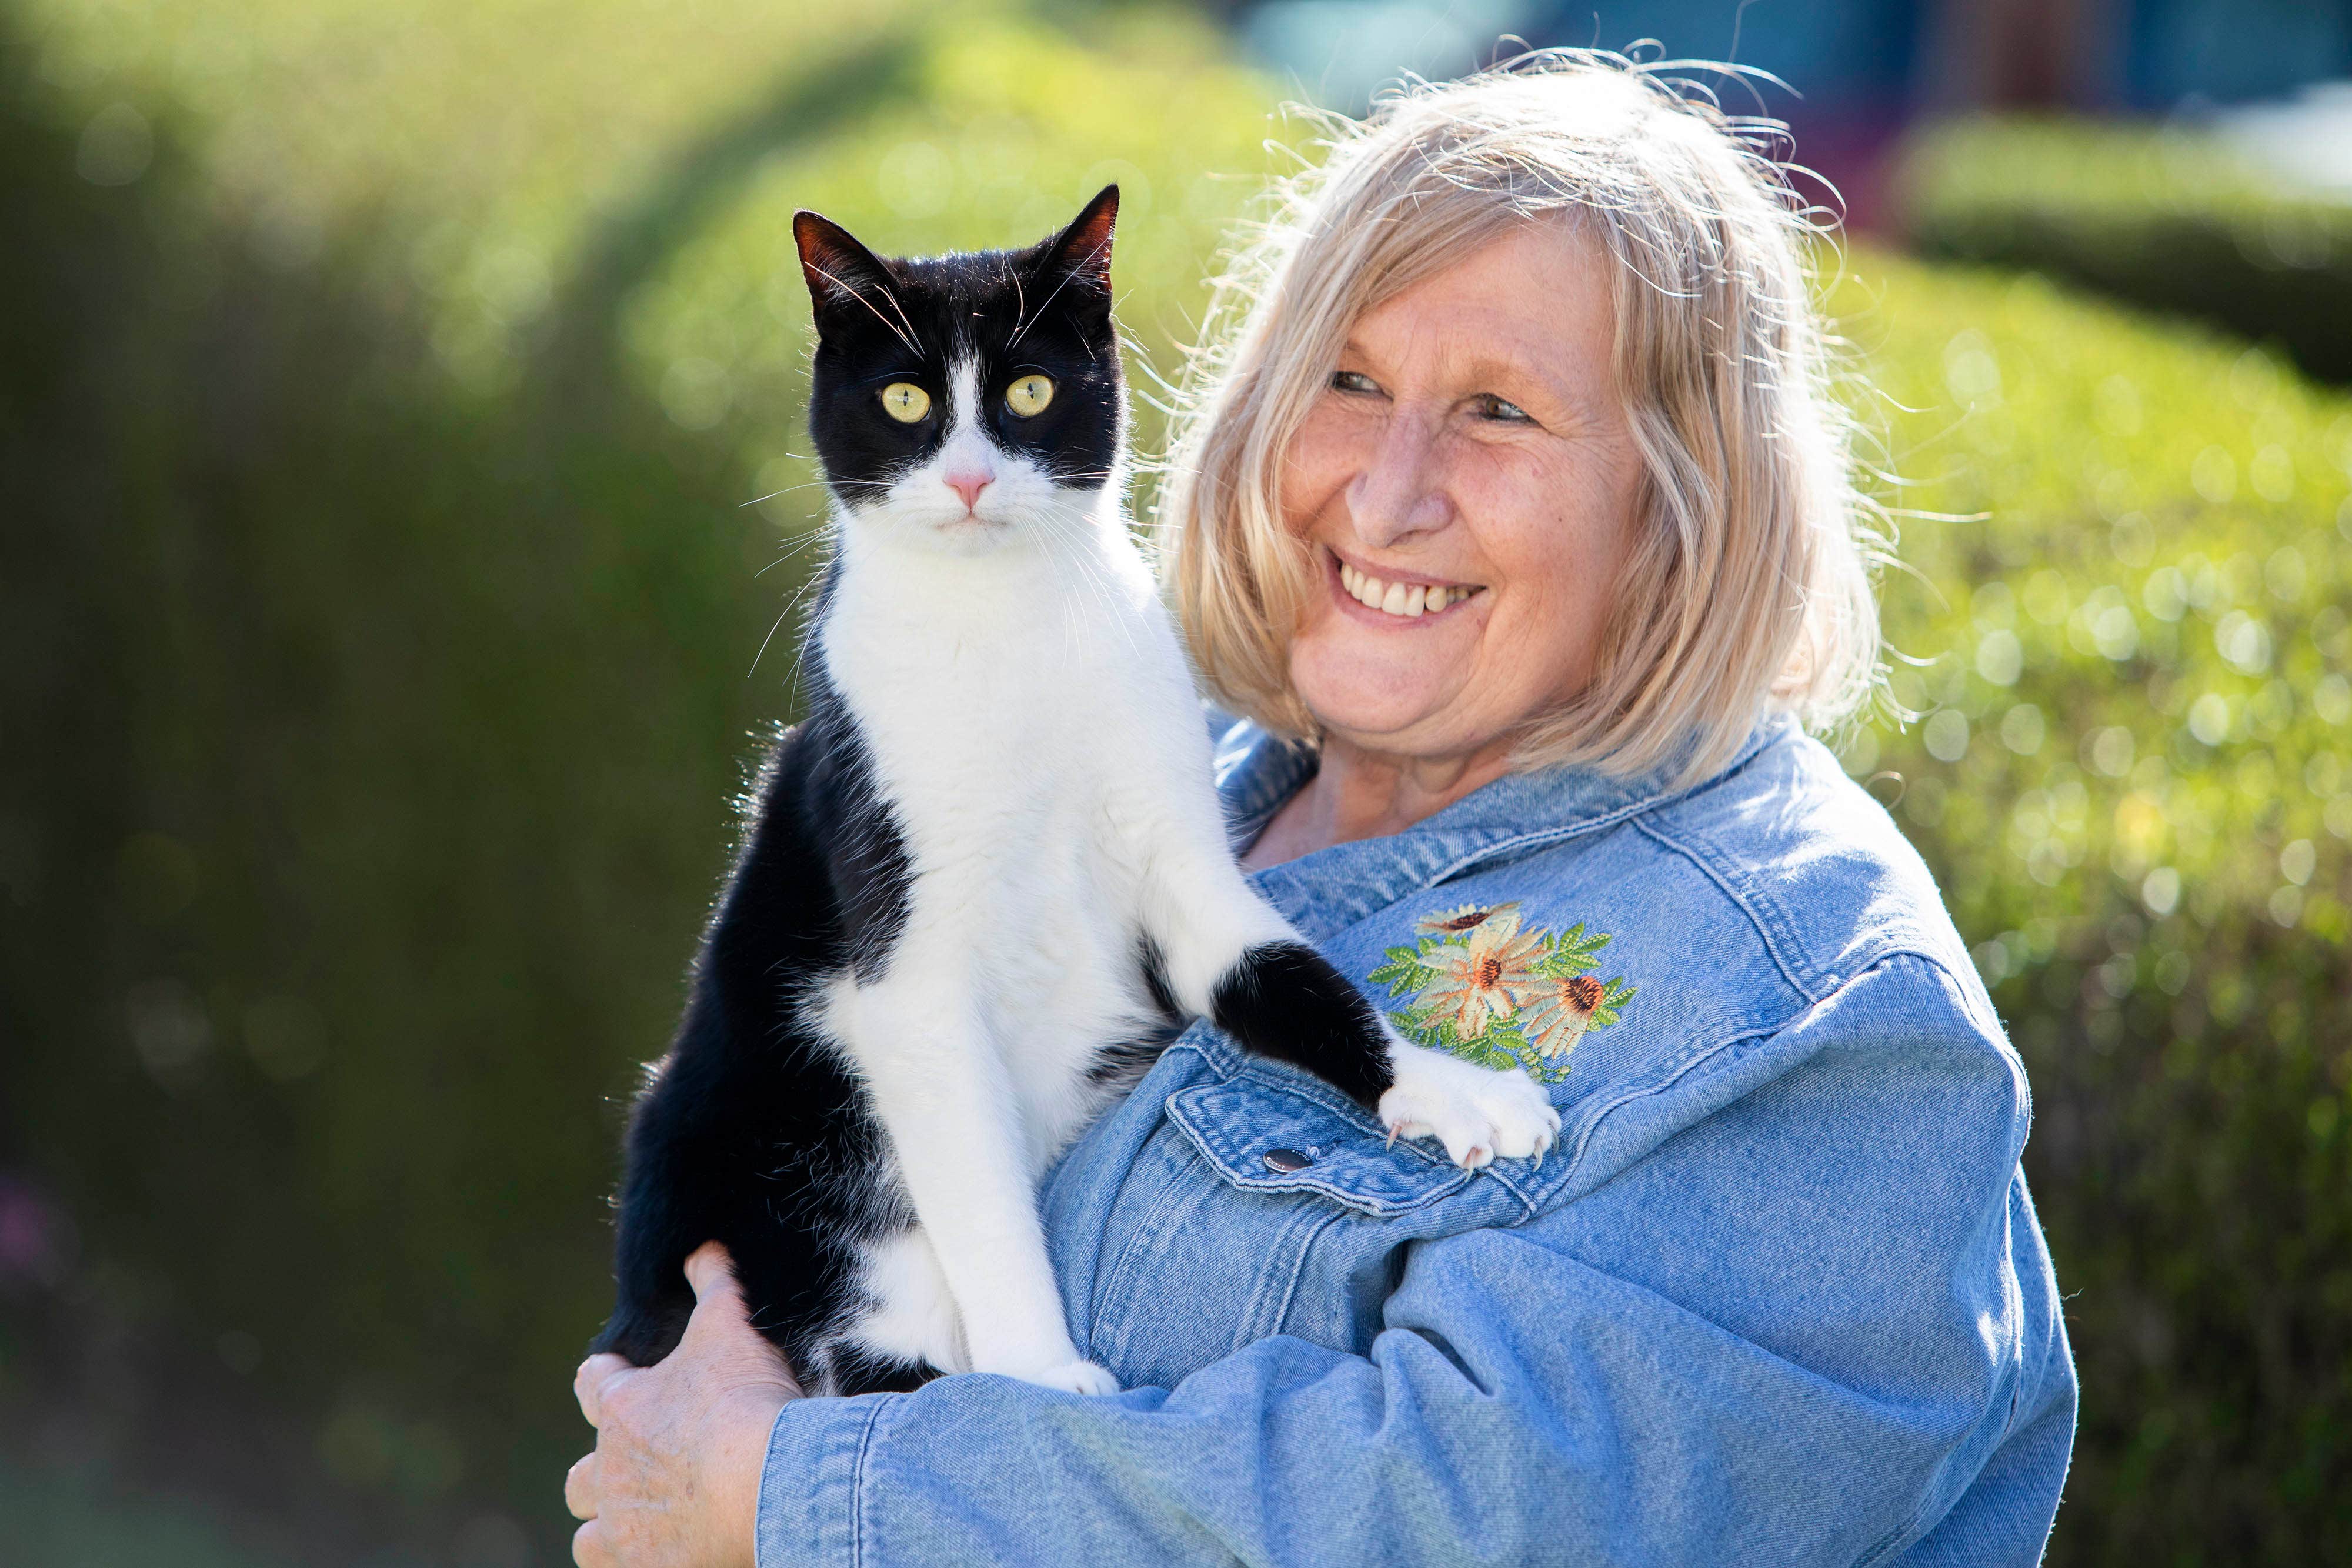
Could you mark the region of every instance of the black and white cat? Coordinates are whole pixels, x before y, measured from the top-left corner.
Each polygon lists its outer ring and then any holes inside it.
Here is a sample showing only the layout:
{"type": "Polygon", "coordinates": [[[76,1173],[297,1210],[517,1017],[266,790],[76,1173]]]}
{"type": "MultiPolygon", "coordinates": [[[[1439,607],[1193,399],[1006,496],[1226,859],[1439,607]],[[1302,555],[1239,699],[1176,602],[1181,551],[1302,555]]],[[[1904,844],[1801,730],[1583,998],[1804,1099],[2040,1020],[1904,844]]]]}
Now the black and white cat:
{"type": "Polygon", "coordinates": [[[1118,190],[1110,188],[1060,234],[1027,250],[886,261],[816,214],[794,219],[817,329],[810,425],[834,500],[834,548],[805,655],[808,713],[769,759],[744,847],[706,936],[683,1025],[633,1113],[618,1224],[618,1306],[596,1343],[643,1365],[669,1352],[692,1307],[681,1260],[710,1238],[730,1247],[756,1326],[784,1352],[812,1394],[910,1387],[938,1371],[981,1370],[1091,1394],[1115,1382],[1074,1349],[1042,1237],[1034,1184],[1049,1162],[1147,1063],[1185,1016],[1207,1016],[1248,1049],[1303,1066],[1376,1111],[1393,1135],[1438,1135],[1464,1163],[1541,1153],[1559,1125],[1545,1096],[1522,1072],[1495,1073],[1397,1039],[1365,998],[1249,889],[1226,846],[1200,707],[1178,639],[1122,513],[1125,411],[1108,273],[1118,190]]]}

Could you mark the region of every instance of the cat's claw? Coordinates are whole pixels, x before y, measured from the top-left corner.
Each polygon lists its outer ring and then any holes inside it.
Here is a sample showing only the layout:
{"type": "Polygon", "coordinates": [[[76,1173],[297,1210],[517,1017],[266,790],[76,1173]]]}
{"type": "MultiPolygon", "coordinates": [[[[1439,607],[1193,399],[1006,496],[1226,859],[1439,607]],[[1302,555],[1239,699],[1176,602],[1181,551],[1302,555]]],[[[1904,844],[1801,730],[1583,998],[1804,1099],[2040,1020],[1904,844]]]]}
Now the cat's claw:
{"type": "Polygon", "coordinates": [[[1416,1045],[1399,1044],[1391,1054],[1395,1080],[1379,1101],[1379,1114],[1392,1143],[1396,1137],[1437,1137],[1455,1164],[1475,1170],[1497,1158],[1542,1158],[1557,1139],[1560,1121],[1543,1089],[1521,1069],[1494,1071],[1416,1045]]]}

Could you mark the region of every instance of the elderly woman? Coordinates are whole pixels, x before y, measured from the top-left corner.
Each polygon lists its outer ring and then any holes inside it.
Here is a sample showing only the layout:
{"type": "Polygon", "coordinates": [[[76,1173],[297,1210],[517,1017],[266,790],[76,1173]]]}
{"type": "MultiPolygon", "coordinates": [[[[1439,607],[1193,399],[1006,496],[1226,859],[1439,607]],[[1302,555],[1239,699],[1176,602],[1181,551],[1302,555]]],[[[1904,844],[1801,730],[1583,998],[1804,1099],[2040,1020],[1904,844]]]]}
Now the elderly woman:
{"type": "Polygon", "coordinates": [[[1874,680],[1878,639],[1852,484],[1785,184],[1719,118],[1621,64],[1556,57],[1394,100],[1289,189],[1282,218],[1227,288],[1228,328],[1182,430],[1165,511],[1174,595],[1207,684],[1237,721],[1220,739],[1220,784],[1256,885],[1417,1037],[1548,1081],[1564,1126],[1549,1156],[1467,1170],[1381,1131],[1347,1099],[1198,1025],[1060,1161],[1040,1200],[1075,1339],[1129,1390],[1092,1401],[994,1376],[948,1376],[906,1394],[800,1399],[709,1248],[690,1267],[701,1301],[681,1350],[646,1372],[592,1360],[578,1384],[600,1446],[572,1477],[582,1563],[2033,1563],[2045,1542],[2069,1454],[2076,1391],[2050,1264],[2018,1163],[2028,1121],[2024,1077],[1926,869],[1883,812],[1807,733],[1845,714],[1874,680]]]}

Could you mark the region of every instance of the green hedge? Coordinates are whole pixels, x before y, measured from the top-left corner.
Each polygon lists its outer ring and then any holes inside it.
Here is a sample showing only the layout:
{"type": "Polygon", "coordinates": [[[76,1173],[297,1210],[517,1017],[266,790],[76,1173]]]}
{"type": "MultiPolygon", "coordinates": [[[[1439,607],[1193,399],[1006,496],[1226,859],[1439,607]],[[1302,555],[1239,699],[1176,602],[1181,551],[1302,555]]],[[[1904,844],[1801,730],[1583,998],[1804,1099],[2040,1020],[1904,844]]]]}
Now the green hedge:
{"type": "Polygon", "coordinates": [[[788,713],[792,631],[753,658],[804,580],[815,495],[797,484],[804,300],[786,227],[793,205],[814,202],[882,246],[1031,241],[1112,177],[1128,186],[1117,274],[1139,386],[1170,369],[1219,237],[1262,171],[1271,95],[1196,24],[1148,12],[1096,21],[1080,38],[1005,16],[969,18],[936,47],[892,31],[887,5],[826,38],[764,2],[439,8],[447,36],[365,4],[284,4],[247,23],[199,3],[83,8],[80,0],[19,13],[0,51],[0,225],[41,242],[0,247],[0,1173],[53,1211],[46,1258],[0,1257],[0,1449],[66,1447],[176,1484],[195,1480],[311,1532],[318,1557],[403,1539],[436,1558],[486,1507],[521,1523],[552,1562],[566,1536],[555,1481],[586,1436],[567,1394],[569,1369],[610,1303],[607,1212],[624,1097],[671,1028],[757,731],[788,713]]]}
{"type": "MultiPolygon", "coordinates": [[[[429,1559],[494,1562],[519,1525],[548,1563],[564,1553],[553,1479],[582,1442],[564,1374],[606,1302],[604,1193],[631,1067],[666,1036],[754,731],[786,709],[789,632],[746,674],[802,578],[813,501],[797,433],[803,310],[784,224],[806,202],[889,247],[1028,238],[1111,176],[1129,189],[1118,270],[1140,391],[1189,333],[1216,240],[1265,169],[1270,93],[1191,22],[1144,10],[1050,31],[1007,12],[908,48],[887,5],[823,26],[762,3],[436,5],[422,19],[346,0],[278,0],[229,16],[197,0],[39,0],[0,25],[0,224],[42,241],[0,251],[0,1170],[50,1209],[49,1244],[0,1279],[0,1442],[215,1491],[315,1559],[395,1542],[429,1559]]],[[[1891,395],[1870,407],[1915,509],[1991,522],[1908,521],[1887,598],[1907,701],[1935,716],[1848,747],[1933,858],[2032,1067],[2040,1111],[2030,1158],[2086,1381],[2084,1435],[2053,1561],[2315,1559],[2347,1551],[2347,922],[2346,479],[2352,411],[2253,354],[2020,284],[1864,258],[1836,303],[1891,395]]]]}
{"type": "Polygon", "coordinates": [[[2312,376],[2352,383],[2352,204],[2294,192],[2265,179],[2215,140],[2184,130],[2050,120],[1969,120],[1939,125],[1916,139],[1899,165],[1898,200],[1911,245],[1928,258],[2031,268],[2078,282],[2131,303],[2202,319],[2257,341],[2274,340],[2312,376]]]}
{"type": "Polygon", "coordinates": [[[1871,350],[1896,467],[1920,482],[1892,498],[1912,511],[1885,594],[1891,636],[1917,663],[1898,668],[1894,693],[1926,719],[1903,733],[1866,732],[1847,749],[1929,857],[2028,1066],[2037,1112],[2026,1162],[2055,1257],[2084,1385],[2082,1425],[2053,1563],[2323,1562],[2352,1551],[2352,401],[2296,380],[2263,351],[2139,321],[2029,277],[1937,273],[1866,257],[1839,297],[1853,337],[1871,350]]]}

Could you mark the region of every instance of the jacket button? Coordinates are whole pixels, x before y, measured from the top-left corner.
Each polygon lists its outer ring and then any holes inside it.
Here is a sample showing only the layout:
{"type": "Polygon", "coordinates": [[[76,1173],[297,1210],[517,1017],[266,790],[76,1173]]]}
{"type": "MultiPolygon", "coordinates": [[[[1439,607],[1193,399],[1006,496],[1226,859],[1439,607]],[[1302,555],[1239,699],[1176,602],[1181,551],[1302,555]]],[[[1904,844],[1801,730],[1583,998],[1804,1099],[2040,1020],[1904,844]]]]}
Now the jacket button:
{"type": "Polygon", "coordinates": [[[1312,1163],[1312,1155],[1291,1148],[1276,1148],[1265,1152],[1262,1157],[1264,1164],[1272,1171],[1284,1173],[1294,1173],[1312,1163]]]}

